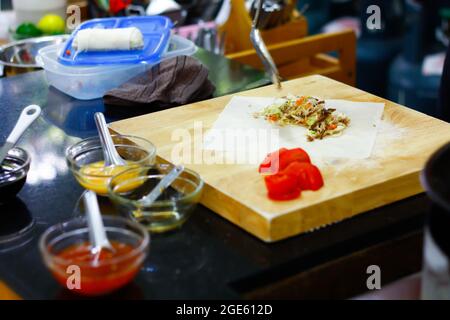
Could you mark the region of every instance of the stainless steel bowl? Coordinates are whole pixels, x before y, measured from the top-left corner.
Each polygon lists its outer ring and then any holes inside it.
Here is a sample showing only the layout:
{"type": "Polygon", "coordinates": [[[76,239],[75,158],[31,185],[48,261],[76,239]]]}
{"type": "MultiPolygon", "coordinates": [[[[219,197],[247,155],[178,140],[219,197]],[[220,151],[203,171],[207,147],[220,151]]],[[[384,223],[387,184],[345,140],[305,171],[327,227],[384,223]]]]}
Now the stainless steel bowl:
{"type": "Polygon", "coordinates": [[[26,39],[9,43],[0,47],[0,76],[10,76],[37,70],[41,69],[35,60],[39,50],[44,47],[55,44],[59,44],[67,40],[69,36],[67,35],[58,35],[56,36],[51,36],[26,39]]]}

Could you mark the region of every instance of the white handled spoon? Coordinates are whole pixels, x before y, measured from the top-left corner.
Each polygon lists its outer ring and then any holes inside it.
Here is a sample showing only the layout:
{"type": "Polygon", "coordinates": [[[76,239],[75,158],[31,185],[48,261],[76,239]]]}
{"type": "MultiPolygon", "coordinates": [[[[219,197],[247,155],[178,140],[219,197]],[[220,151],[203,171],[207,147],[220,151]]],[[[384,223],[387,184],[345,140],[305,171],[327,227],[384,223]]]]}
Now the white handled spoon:
{"type": "Polygon", "coordinates": [[[83,196],[83,199],[85,207],[88,226],[91,246],[92,246],[91,253],[96,256],[96,260],[93,260],[98,262],[98,259],[102,250],[108,250],[114,252],[114,249],[108,239],[106,233],[101,214],[99,207],[97,198],[96,194],[92,191],[86,191],[83,196]]]}
{"type": "Polygon", "coordinates": [[[124,166],[127,164],[125,160],[121,158],[116,149],[113,141],[108,129],[104,115],[100,112],[96,112],[94,116],[97,128],[104,154],[105,162],[105,168],[113,165],[120,166],[124,166]]]}
{"type": "Polygon", "coordinates": [[[150,193],[141,199],[142,203],[146,206],[150,206],[163,192],[166,189],[175,181],[184,170],[184,166],[180,165],[173,168],[157,185],[150,193]]]}
{"type": "Polygon", "coordinates": [[[4,161],[10,149],[12,149],[25,131],[39,116],[41,113],[41,108],[37,105],[30,105],[23,110],[14,128],[8,137],[4,145],[0,149],[0,165],[4,161]]]}

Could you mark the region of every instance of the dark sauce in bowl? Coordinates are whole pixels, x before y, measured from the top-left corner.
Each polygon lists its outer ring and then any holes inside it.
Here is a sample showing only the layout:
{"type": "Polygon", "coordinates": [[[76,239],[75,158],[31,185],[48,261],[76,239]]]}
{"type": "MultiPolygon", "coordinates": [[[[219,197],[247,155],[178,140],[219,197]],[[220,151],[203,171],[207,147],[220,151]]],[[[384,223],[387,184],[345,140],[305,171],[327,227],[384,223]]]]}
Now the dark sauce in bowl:
{"type": "Polygon", "coordinates": [[[18,192],[22,189],[26,181],[27,174],[29,169],[30,161],[29,157],[25,150],[18,148],[12,148],[8,153],[8,155],[5,159],[1,164],[0,169],[0,203],[4,202],[11,199],[15,197],[18,192]]]}

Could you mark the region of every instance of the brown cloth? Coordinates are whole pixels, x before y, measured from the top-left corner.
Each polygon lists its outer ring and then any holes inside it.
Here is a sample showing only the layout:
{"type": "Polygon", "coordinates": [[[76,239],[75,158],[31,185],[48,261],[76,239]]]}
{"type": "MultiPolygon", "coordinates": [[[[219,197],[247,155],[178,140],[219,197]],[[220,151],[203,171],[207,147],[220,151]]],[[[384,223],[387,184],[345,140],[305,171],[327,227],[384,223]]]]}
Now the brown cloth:
{"type": "Polygon", "coordinates": [[[208,78],[208,69],[196,59],[188,56],[177,56],[163,61],[149,70],[133,78],[119,87],[107,92],[103,98],[106,105],[129,106],[138,105],[160,109],[177,106],[204,100],[211,97],[215,90],[215,87],[208,78]]]}

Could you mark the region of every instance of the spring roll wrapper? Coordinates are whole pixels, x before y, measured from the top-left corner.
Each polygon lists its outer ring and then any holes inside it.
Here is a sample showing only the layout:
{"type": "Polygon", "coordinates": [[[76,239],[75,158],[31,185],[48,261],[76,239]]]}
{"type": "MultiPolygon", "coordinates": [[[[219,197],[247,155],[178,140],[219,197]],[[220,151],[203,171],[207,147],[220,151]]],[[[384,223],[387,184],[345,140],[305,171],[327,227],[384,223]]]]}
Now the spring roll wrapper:
{"type": "Polygon", "coordinates": [[[366,159],[370,157],[375,144],[384,109],[384,103],[358,102],[339,100],[325,100],[326,108],[333,108],[346,115],[350,118],[350,126],[343,131],[342,135],[327,137],[322,140],[316,140],[309,143],[306,138],[307,129],[299,126],[289,125],[282,127],[272,124],[261,117],[255,118],[255,112],[259,112],[276,101],[276,98],[253,97],[235,96],[224,109],[210,131],[206,133],[204,141],[204,150],[228,152],[232,154],[245,154],[245,158],[250,160],[255,153],[260,163],[268,153],[283,148],[302,148],[307,151],[312,158],[314,163],[319,163],[333,159],[366,159]],[[269,137],[274,129],[278,132],[278,139],[261,139],[258,135],[253,136],[241,137],[242,145],[232,143],[228,145],[225,138],[228,131],[244,134],[249,129],[257,130],[257,135],[261,129],[269,137]]]}
{"type": "Polygon", "coordinates": [[[143,35],[139,29],[135,27],[128,28],[104,29],[85,29],[78,31],[72,45],[77,51],[96,51],[119,50],[131,50],[143,47],[144,43],[143,35]]]}

